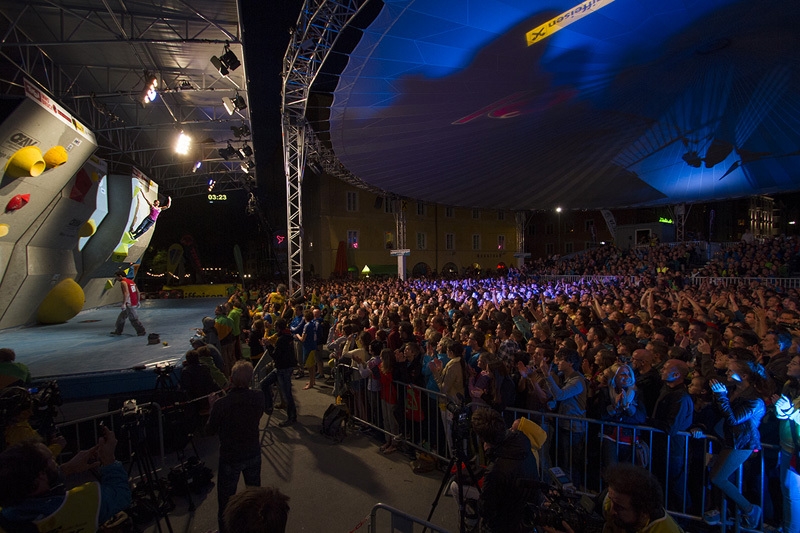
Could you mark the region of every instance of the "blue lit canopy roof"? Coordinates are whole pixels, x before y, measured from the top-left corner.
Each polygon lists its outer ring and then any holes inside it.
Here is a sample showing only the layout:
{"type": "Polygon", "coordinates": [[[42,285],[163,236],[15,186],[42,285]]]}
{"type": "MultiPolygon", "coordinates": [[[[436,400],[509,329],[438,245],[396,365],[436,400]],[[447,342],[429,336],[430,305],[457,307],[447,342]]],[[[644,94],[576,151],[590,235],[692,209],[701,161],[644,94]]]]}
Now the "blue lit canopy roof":
{"type": "Polygon", "coordinates": [[[352,173],[369,184],[402,196],[454,205],[515,209],[550,208],[555,205],[577,208],[637,206],[709,200],[800,189],[800,2],[765,0],[592,0],[578,5],[574,0],[384,0],[384,6],[352,52],[335,90],[330,119],[331,142],[337,157],[352,173]],[[525,34],[544,25],[531,46],[525,34]],[[559,32],[547,22],[562,15],[559,32]]]}

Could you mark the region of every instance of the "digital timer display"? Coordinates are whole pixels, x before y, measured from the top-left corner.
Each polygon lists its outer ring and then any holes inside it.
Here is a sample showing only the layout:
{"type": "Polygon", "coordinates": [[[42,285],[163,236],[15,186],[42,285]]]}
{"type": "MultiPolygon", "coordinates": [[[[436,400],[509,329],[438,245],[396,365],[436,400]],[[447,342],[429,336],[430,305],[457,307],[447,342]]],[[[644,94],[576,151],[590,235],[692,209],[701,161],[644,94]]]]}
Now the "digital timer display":
{"type": "Polygon", "coordinates": [[[227,195],[225,194],[208,194],[207,197],[209,201],[223,201],[227,200],[227,195]]]}

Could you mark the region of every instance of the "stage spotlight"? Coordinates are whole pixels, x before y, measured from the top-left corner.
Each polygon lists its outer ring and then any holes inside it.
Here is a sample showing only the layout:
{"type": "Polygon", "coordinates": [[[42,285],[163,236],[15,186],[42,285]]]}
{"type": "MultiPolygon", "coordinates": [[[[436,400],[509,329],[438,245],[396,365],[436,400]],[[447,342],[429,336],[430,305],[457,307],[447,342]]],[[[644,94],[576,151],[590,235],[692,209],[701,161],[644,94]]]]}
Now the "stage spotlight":
{"type": "Polygon", "coordinates": [[[244,123],[241,127],[231,126],[232,131],[234,136],[238,138],[247,137],[251,136],[251,131],[249,127],[244,123]]]}
{"type": "Polygon", "coordinates": [[[216,183],[215,180],[211,179],[208,182],[208,192],[214,191],[213,190],[214,188],[216,183]]]}
{"type": "Polygon", "coordinates": [[[145,71],[145,86],[142,91],[140,96],[140,100],[143,105],[154,101],[157,96],[157,92],[156,90],[158,83],[156,76],[145,71]]]}
{"type": "Polygon", "coordinates": [[[223,104],[225,108],[229,115],[231,115],[235,112],[244,110],[247,106],[245,101],[243,97],[237,92],[233,98],[224,97],[222,98],[223,104]]]}
{"type": "Polygon", "coordinates": [[[178,137],[175,147],[175,152],[181,155],[186,155],[188,152],[191,145],[192,140],[190,136],[181,131],[178,137]]]}
{"type": "Polygon", "coordinates": [[[198,169],[200,169],[202,165],[202,161],[198,161],[194,164],[192,172],[195,173],[196,173],[198,169]]]}
{"type": "Polygon", "coordinates": [[[246,161],[244,161],[241,165],[241,170],[246,173],[249,173],[255,166],[255,164],[250,160],[246,161]]]}
{"type": "Polygon", "coordinates": [[[235,71],[241,65],[240,61],[233,51],[230,49],[230,45],[226,43],[224,47],[224,53],[219,57],[220,62],[224,65],[231,71],[235,71]]]}
{"type": "Polygon", "coordinates": [[[234,52],[230,50],[229,43],[224,46],[223,54],[219,57],[215,56],[210,57],[210,61],[222,76],[227,76],[229,72],[238,69],[241,63],[234,52]]]}
{"type": "Polygon", "coordinates": [[[246,159],[252,156],[253,155],[253,151],[251,147],[245,142],[245,143],[242,147],[241,146],[237,152],[240,159],[246,159]]]}
{"type": "Polygon", "coordinates": [[[222,64],[221,60],[217,56],[212,56],[210,59],[211,62],[218,71],[222,76],[226,76],[230,73],[226,66],[222,64]]]}
{"type": "Polygon", "coordinates": [[[237,154],[237,152],[231,145],[228,141],[227,147],[218,149],[219,155],[226,161],[237,154]]]}

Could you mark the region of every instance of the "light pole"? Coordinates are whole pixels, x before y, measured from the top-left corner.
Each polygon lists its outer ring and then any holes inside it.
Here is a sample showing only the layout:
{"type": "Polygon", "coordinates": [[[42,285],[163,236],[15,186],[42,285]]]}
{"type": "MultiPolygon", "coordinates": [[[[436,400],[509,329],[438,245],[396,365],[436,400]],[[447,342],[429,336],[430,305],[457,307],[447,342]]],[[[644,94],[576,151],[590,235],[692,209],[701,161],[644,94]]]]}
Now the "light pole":
{"type": "Polygon", "coordinates": [[[560,246],[561,240],[561,229],[560,220],[562,209],[560,206],[556,208],[557,218],[558,222],[557,229],[557,248],[556,255],[560,256],[561,252],[560,246]]]}

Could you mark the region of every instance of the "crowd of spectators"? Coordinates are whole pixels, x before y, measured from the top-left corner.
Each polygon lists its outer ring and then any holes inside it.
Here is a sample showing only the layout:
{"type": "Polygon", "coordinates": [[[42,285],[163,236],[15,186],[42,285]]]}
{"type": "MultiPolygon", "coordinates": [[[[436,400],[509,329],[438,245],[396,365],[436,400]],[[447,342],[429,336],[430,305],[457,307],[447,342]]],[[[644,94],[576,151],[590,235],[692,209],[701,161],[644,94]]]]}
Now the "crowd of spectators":
{"type": "MultiPolygon", "coordinates": [[[[665,485],[670,508],[705,514],[708,522],[718,519],[711,505],[699,510],[701,488],[685,483],[696,466],[695,446],[689,436],[714,438],[714,451],[722,457],[710,475],[713,482],[739,506],[742,524],[755,528],[764,519],[797,533],[800,484],[795,464],[798,445],[798,349],[800,345],[800,291],[774,282],[790,274],[800,248],[797,238],[781,238],[757,242],[742,242],[723,249],[707,261],[694,244],[648,246],[625,251],[607,245],[561,261],[551,259],[481,277],[316,281],[297,299],[271,288],[241,296],[268,340],[274,333],[271,326],[282,316],[308,348],[298,348],[298,365],[320,378],[318,363],[307,363],[312,351],[308,323],[326,323],[326,339],[316,339],[316,352],[333,359],[344,356],[368,383],[356,393],[375,395],[387,439],[381,451],[392,453],[402,441],[404,424],[438,416],[449,429],[448,411],[437,412],[437,396],[410,398],[395,385],[414,385],[453,399],[465,396],[475,406],[501,411],[509,427],[521,410],[579,418],[537,419],[549,436],[539,451],[540,466],[567,465],[575,483],[589,486],[591,463],[604,466],[632,459],[636,437],[626,428],[606,427],[599,441],[592,420],[654,428],[652,456],[670,459],[650,466],[665,485]],[[733,489],[726,477],[740,464],[755,470],[755,452],[763,453],[766,479],[764,495],[756,483],[733,489]],[[731,278],[723,284],[706,276],[731,278]],[[747,405],[747,417],[741,416],[741,405],[747,405]],[[308,308],[316,313],[302,318],[308,308]]],[[[417,445],[435,436],[421,429],[417,445]]]]}

